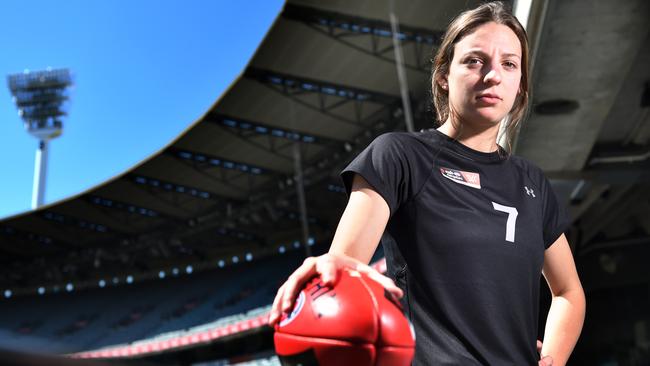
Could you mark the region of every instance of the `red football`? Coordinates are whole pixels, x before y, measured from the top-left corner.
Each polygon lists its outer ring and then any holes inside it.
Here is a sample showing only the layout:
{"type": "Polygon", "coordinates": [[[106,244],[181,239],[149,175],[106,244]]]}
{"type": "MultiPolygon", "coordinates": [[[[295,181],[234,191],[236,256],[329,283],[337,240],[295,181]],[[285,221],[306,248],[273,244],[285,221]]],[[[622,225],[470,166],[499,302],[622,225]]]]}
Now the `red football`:
{"type": "Polygon", "coordinates": [[[337,283],[333,287],[325,286],[318,277],[307,283],[300,293],[290,314],[284,316],[276,326],[274,336],[275,350],[284,366],[300,365],[375,366],[391,366],[410,365],[414,354],[415,344],[413,329],[404,314],[398,300],[377,282],[358,272],[349,270],[341,270],[337,283]]]}

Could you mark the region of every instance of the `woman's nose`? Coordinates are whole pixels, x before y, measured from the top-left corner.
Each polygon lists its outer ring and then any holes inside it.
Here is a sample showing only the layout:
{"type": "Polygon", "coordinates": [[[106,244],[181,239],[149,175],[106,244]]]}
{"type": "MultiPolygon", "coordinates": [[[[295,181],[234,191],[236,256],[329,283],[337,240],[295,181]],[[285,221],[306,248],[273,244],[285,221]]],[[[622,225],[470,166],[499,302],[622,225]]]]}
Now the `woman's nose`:
{"type": "Polygon", "coordinates": [[[499,72],[493,67],[485,74],[484,78],[484,82],[487,84],[499,84],[501,81],[501,76],[499,72]]]}

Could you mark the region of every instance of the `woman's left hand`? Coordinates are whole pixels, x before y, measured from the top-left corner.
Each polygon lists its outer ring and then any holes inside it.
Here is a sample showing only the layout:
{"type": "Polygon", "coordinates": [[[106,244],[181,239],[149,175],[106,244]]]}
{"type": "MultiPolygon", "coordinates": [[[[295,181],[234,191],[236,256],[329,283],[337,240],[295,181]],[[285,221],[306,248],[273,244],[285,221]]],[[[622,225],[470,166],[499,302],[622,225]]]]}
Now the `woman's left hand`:
{"type": "MultiPolygon", "coordinates": [[[[552,366],[553,364],[553,360],[551,356],[543,356],[540,360],[538,364],[538,366],[552,366]]],[[[541,354],[542,347],[543,343],[539,340],[537,340],[537,351],[541,354]]]]}

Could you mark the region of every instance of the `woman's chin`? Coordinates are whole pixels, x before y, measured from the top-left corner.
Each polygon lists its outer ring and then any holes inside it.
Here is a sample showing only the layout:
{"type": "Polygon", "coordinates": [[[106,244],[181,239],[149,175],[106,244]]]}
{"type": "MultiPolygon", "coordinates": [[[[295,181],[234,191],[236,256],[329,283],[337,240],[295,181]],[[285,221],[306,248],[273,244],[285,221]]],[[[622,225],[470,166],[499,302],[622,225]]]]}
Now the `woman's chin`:
{"type": "Polygon", "coordinates": [[[496,113],[488,113],[491,111],[477,111],[477,112],[472,114],[472,115],[469,119],[473,122],[485,126],[489,126],[498,125],[505,116],[504,114],[496,113]]]}

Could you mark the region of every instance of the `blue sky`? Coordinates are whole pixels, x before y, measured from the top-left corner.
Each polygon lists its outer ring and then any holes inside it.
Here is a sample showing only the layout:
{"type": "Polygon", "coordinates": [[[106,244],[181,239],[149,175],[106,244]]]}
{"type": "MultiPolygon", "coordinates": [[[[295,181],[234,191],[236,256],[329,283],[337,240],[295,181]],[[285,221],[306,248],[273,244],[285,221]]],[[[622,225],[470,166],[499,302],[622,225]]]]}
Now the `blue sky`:
{"type": "Polygon", "coordinates": [[[119,0],[67,1],[3,0],[0,4],[0,122],[0,218],[30,210],[35,153],[38,141],[25,131],[7,86],[6,76],[27,69],[35,71],[51,68],[70,68],[75,84],[70,91],[71,99],[67,106],[70,115],[65,118],[63,135],[51,143],[45,201],[50,203],[83,191],[126,170],[167,144],[205,112],[241,72],[268,30],[284,3],[279,0],[233,1],[219,0],[139,0],[133,1],[119,0]]]}

